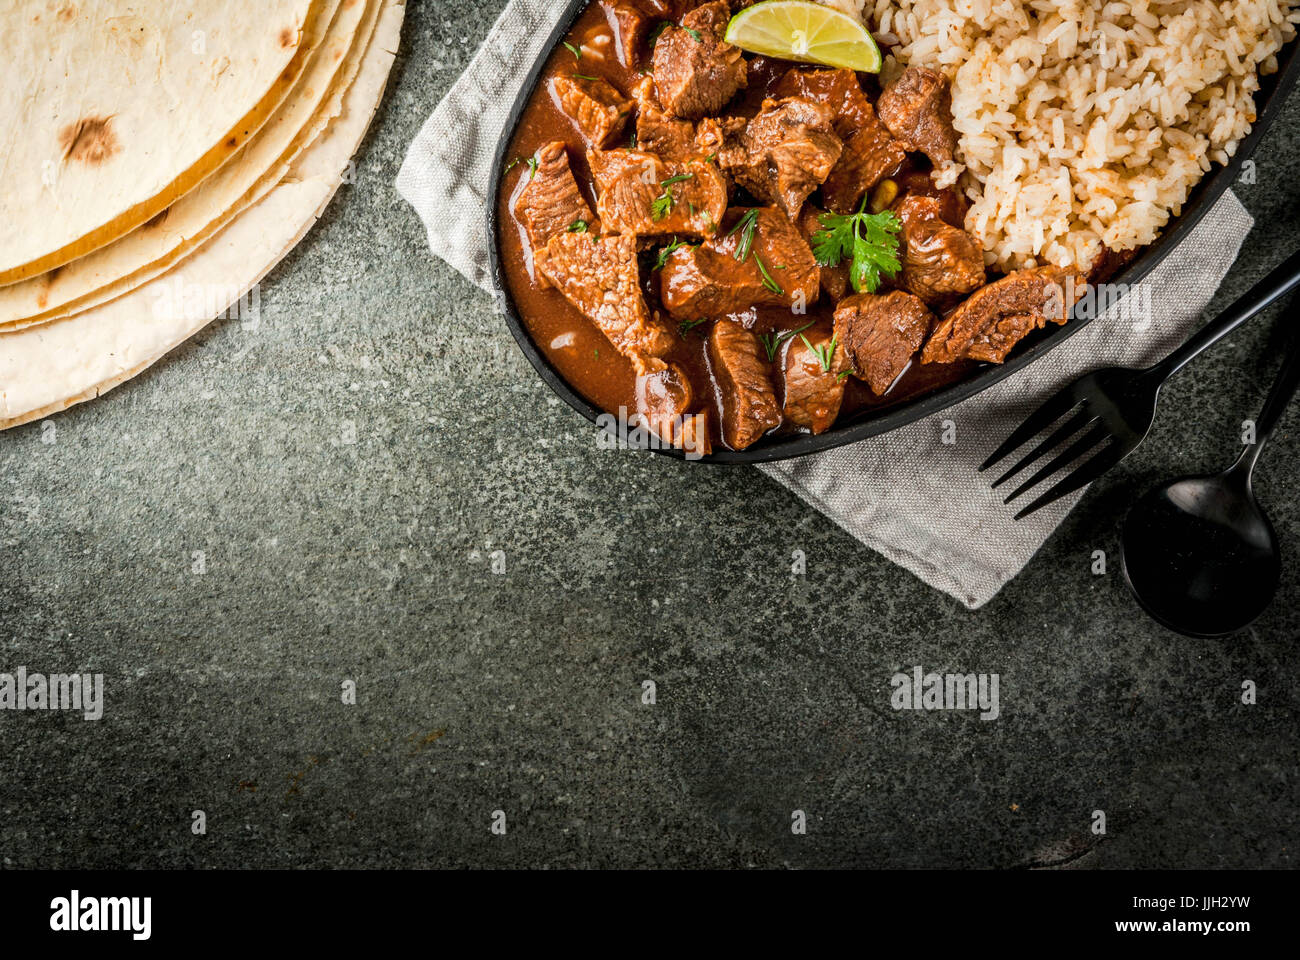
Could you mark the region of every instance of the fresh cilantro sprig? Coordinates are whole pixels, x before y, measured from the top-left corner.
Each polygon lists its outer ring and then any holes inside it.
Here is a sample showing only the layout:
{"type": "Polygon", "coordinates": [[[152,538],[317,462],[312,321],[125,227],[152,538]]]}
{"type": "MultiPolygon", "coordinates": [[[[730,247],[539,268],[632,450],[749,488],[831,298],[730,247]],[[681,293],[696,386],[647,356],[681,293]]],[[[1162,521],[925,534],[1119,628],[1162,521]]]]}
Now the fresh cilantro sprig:
{"type": "Polygon", "coordinates": [[[661,181],[660,185],[663,189],[663,193],[652,202],[651,211],[652,219],[657,222],[663,220],[673,209],[675,202],[672,192],[672,187],[677,184],[688,181],[694,178],[693,172],[670,177],[661,181]]]}
{"type": "Polygon", "coordinates": [[[902,268],[898,255],[899,244],[897,234],[902,227],[894,212],[887,211],[877,214],[865,213],[866,197],[857,214],[843,215],[827,213],[819,216],[823,229],[814,234],[812,241],[813,252],[820,266],[835,267],[847,259],[851,261],[850,280],[855,291],[871,293],[878,289],[883,275],[894,276],[902,268]]]}
{"type": "Polygon", "coordinates": [[[575,59],[580,61],[582,58],[582,53],[581,49],[566,41],[563,45],[575,56],[575,59]]]}
{"type": "Polygon", "coordinates": [[[703,318],[695,320],[686,320],[679,323],[679,333],[684,337],[693,329],[707,322],[709,318],[703,318]]]}
{"type": "Polygon", "coordinates": [[[673,207],[674,201],[670,191],[666,190],[662,194],[653,201],[651,207],[651,211],[652,219],[657,222],[666,218],[671,212],[673,207]]]}

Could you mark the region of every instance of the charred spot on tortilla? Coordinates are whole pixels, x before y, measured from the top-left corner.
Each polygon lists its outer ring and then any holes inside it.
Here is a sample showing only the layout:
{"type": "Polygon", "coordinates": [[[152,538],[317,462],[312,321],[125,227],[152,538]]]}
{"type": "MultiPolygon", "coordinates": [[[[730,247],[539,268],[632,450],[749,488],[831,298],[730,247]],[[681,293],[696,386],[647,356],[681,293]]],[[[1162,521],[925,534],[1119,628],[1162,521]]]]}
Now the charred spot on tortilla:
{"type": "Polygon", "coordinates": [[[55,282],[62,271],[64,267],[60,266],[53,269],[44,274],[42,280],[42,288],[37,298],[37,307],[43,310],[48,306],[49,300],[49,293],[55,282]]]}
{"type": "Polygon", "coordinates": [[[149,220],[148,220],[144,226],[145,229],[151,229],[161,226],[166,220],[170,212],[171,208],[170,206],[161,211],[149,220]]]}
{"type": "Polygon", "coordinates": [[[237,136],[231,136],[226,142],[226,146],[231,149],[238,147],[239,140],[237,136]]]}
{"type": "Polygon", "coordinates": [[[92,166],[102,165],[120,150],[120,146],[111,126],[113,117],[109,116],[89,116],[68,125],[59,133],[59,143],[63,151],[63,160],[80,162],[92,166]]]}
{"type": "Polygon", "coordinates": [[[279,40],[282,47],[287,49],[295,44],[297,36],[296,32],[289,28],[284,28],[280,33],[279,40]]]}
{"type": "Polygon", "coordinates": [[[56,15],[59,20],[69,22],[75,18],[77,14],[77,9],[75,5],[71,4],[66,4],[58,10],[56,15]]]}

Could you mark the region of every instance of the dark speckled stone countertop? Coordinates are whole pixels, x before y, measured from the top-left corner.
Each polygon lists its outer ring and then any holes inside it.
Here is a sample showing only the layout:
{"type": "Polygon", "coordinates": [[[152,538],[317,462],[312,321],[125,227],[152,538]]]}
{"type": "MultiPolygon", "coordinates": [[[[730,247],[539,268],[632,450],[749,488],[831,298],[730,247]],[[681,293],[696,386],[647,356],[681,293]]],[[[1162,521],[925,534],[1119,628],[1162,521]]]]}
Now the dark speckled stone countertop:
{"type": "MultiPolygon", "coordinates": [[[[0,437],[0,671],[102,672],[107,692],[103,719],[0,711],[0,856],[5,866],[906,866],[1287,867],[1295,857],[1300,614],[1300,410],[1292,411],[1265,457],[1257,483],[1289,556],[1284,586],[1274,608],[1249,632],[1228,642],[1181,639],[1145,620],[1126,592],[1117,565],[1117,520],[1134,496],[1165,477],[1214,468],[1235,456],[1240,421],[1257,413],[1294,318],[1273,313],[1242,330],[1169,387],[1150,443],[1094,489],[1024,573],[983,610],[971,613],[866,549],[754,469],[699,469],[649,455],[599,450],[592,431],[537,380],[482,293],[428,254],[420,224],[392,186],[407,144],[474,53],[503,2],[412,2],[391,89],[357,161],[358,177],[263,287],[260,330],[217,324],[135,382],[57,418],[53,444],[35,424],[0,437]],[[890,676],[912,669],[999,674],[1001,717],[891,711],[890,676]],[[807,555],[806,576],[789,575],[794,549],[807,555]],[[1105,840],[1090,832],[1094,810],[1106,811],[1105,840]],[[1092,574],[1094,550],[1112,557],[1106,575],[1092,574]],[[794,810],[807,814],[807,835],[791,833],[794,810]],[[495,810],[507,814],[505,837],[489,830],[495,810]],[[1244,680],[1258,685],[1256,704],[1240,702],[1244,680]],[[206,814],[206,834],[190,830],[195,810],[206,814]]],[[[1294,100],[1259,152],[1257,181],[1237,191],[1259,222],[1215,307],[1222,307],[1296,247],[1300,200],[1300,98],[1294,100]]]]}

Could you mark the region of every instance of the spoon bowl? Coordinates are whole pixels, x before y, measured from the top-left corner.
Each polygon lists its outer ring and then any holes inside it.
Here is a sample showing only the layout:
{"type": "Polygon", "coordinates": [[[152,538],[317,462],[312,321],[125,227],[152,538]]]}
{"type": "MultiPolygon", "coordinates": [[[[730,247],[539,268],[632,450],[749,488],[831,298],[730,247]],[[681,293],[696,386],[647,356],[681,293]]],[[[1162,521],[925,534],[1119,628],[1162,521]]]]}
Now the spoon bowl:
{"type": "Polygon", "coordinates": [[[1149,493],[1133,506],[1124,524],[1121,540],[1124,577],[1140,605],[1157,621],[1175,631],[1194,637],[1223,637],[1248,628],[1268,607],[1281,584],[1281,551],[1274,528],[1261,509],[1254,494],[1252,476],[1263,449],[1300,386],[1300,336],[1293,339],[1246,448],[1232,467],[1217,475],[1178,479],[1149,493]]]}
{"type": "Polygon", "coordinates": [[[1245,458],[1234,468],[1218,475],[1177,479],[1150,492],[1133,506],[1124,524],[1122,539],[1123,575],[1141,606],[1162,625],[1185,635],[1207,638],[1227,636],[1249,627],[1269,606],[1281,581],[1281,553],[1275,531],[1255,499],[1245,458]]]}

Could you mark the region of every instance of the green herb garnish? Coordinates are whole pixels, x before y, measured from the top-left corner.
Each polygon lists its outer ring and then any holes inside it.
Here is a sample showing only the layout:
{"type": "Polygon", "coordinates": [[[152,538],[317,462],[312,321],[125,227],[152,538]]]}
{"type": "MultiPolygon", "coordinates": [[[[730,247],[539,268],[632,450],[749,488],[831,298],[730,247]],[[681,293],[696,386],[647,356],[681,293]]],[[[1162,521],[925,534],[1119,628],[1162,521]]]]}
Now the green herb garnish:
{"type": "Polygon", "coordinates": [[[701,318],[703,319],[682,321],[679,325],[679,331],[683,337],[691,330],[700,325],[708,322],[708,318],[701,318]]]}
{"type": "Polygon", "coordinates": [[[740,243],[734,257],[737,261],[742,263],[748,258],[752,245],[757,223],[758,215],[758,209],[751,209],[745,213],[732,229],[725,235],[724,240],[740,232],[741,238],[740,243]]]}
{"type": "Polygon", "coordinates": [[[693,245],[683,241],[679,241],[677,237],[674,237],[672,242],[661,250],[656,264],[653,269],[657,271],[663,269],[666,265],[673,252],[679,249],[693,245]]]}
{"type": "Polygon", "coordinates": [[[654,221],[659,221],[665,218],[672,211],[675,201],[672,195],[672,186],[693,179],[695,175],[689,173],[671,177],[661,181],[660,185],[664,188],[664,192],[652,202],[651,214],[654,221]]]}
{"type": "Polygon", "coordinates": [[[576,59],[580,61],[582,58],[582,50],[567,41],[563,45],[574,55],[576,59]]]}
{"type": "Polygon", "coordinates": [[[771,292],[778,295],[784,295],[784,290],[771,276],[757,253],[753,253],[753,258],[758,266],[763,279],[763,286],[771,292]]]}
{"type": "Polygon", "coordinates": [[[823,372],[827,373],[831,372],[835,352],[837,345],[837,335],[834,335],[829,343],[815,348],[801,332],[800,338],[818,360],[823,372]]]}
{"type": "Polygon", "coordinates": [[[576,234],[586,233],[589,225],[585,220],[579,219],[573,223],[567,228],[569,233],[578,233],[576,234]]]}
{"type": "Polygon", "coordinates": [[[574,78],[589,81],[596,81],[600,78],[593,76],[578,74],[576,73],[572,75],[574,78]]]}
{"type": "Polygon", "coordinates": [[[820,266],[837,267],[844,259],[851,259],[850,280],[855,291],[873,293],[879,286],[882,275],[894,276],[901,268],[898,255],[899,244],[897,234],[902,227],[898,219],[891,211],[874,214],[865,213],[866,196],[857,215],[821,214],[820,219],[823,229],[814,234],[812,241],[813,252],[820,266]]]}
{"type": "Polygon", "coordinates": [[[685,27],[683,25],[682,29],[686,31],[697,43],[703,43],[703,39],[701,33],[691,28],[685,27]]]}
{"type": "Polygon", "coordinates": [[[811,322],[794,331],[779,335],[772,333],[762,335],[760,339],[764,346],[769,361],[774,361],[781,346],[788,340],[810,328],[815,324],[811,322]]]}
{"type": "Polygon", "coordinates": [[[652,219],[657,222],[662,220],[668,216],[673,207],[674,201],[670,191],[665,190],[665,192],[654,200],[651,206],[651,211],[652,219]]]}
{"type": "Polygon", "coordinates": [[[539,167],[539,162],[535,156],[526,158],[521,157],[517,157],[505,168],[504,173],[508,174],[512,170],[521,163],[526,162],[530,170],[530,181],[536,174],[539,167]]]}

